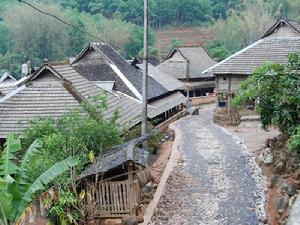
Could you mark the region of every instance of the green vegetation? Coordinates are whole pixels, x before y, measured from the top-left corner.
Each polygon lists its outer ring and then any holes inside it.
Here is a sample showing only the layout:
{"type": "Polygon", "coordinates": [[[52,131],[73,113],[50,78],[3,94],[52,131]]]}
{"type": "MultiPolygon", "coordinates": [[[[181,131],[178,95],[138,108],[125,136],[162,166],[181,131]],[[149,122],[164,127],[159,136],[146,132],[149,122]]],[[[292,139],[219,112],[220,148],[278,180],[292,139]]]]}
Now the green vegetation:
{"type": "MultiPolygon", "coordinates": [[[[141,27],[132,23],[123,21],[120,17],[116,16],[108,19],[100,14],[92,14],[88,12],[79,12],[76,8],[64,7],[52,1],[40,1],[34,3],[37,7],[77,26],[95,36],[99,37],[99,39],[91,37],[72,27],[66,25],[52,18],[40,13],[21,3],[5,1],[1,3],[0,14],[0,74],[7,70],[11,72],[17,79],[21,74],[21,64],[30,62],[32,66],[40,66],[44,59],[52,61],[64,60],[79,53],[86,43],[90,41],[94,41],[98,42],[102,40],[108,41],[119,51],[126,57],[130,58],[136,56],[142,49],[143,32],[141,27]]],[[[150,45],[154,43],[153,31],[150,35],[150,45]]]]}
{"type": "Polygon", "coordinates": [[[53,193],[53,195],[58,195],[56,196],[52,196],[49,198],[45,200],[46,205],[50,205],[49,209],[47,212],[47,217],[52,223],[53,224],[65,225],[70,224],[78,224],[77,222],[80,218],[81,213],[78,207],[77,208],[78,200],[71,191],[62,190],[57,193],[53,193]]]}
{"type": "Polygon", "coordinates": [[[33,195],[46,189],[49,183],[66,171],[71,167],[77,166],[78,159],[73,157],[69,157],[61,161],[58,161],[47,168],[38,175],[36,179],[32,180],[28,179],[28,168],[31,161],[34,156],[39,153],[42,145],[42,141],[38,139],[31,144],[17,166],[16,161],[17,161],[16,154],[21,151],[21,144],[20,139],[16,138],[13,134],[8,134],[6,143],[0,159],[0,220],[1,224],[7,225],[21,219],[23,213],[33,198],[33,195]]]}
{"type": "Polygon", "coordinates": [[[299,85],[300,79],[299,75],[300,67],[300,56],[294,53],[289,55],[289,65],[269,64],[265,65],[257,69],[254,74],[247,79],[241,86],[237,96],[233,99],[233,104],[236,105],[242,104],[246,102],[250,99],[257,99],[256,110],[261,117],[262,127],[266,129],[271,125],[278,126],[283,133],[290,137],[289,144],[290,149],[294,151],[300,152],[300,141],[299,137],[300,125],[300,92],[299,85]]]}
{"type": "Polygon", "coordinates": [[[117,115],[109,120],[101,118],[101,113],[106,107],[104,96],[100,96],[95,99],[96,103],[92,106],[87,104],[84,107],[90,114],[79,112],[70,112],[55,120],[53,119],[42,118],[34,121],[32,121],[31,127],[26,130],[22,143],[25,148],[34,140],[38,138],[44,142],[39,153],[32,157],[28,170],[29,179],[34,180],[40,172],[50,165],[67,157],[77,157],[81,160],[76,168],[74,168],[71,174],[66,174],[55,181],[59,184],[72,183],[85,164],[89,161],[89,155],[99,155],[103,153],[103,151],[114,145],[122,143],[121,134],[121,129],[116,123],[117,115]],[[44,163],[41,165],[41,160],[44,163]]]}
{"type": "MultiPolygon", "coordinates": [[[[258,39],[269,25],[278,17],[288,17],[299,21],[300,0],[201,0],[183,0],[179,1],[163,0],[150,0],[150,24],[153,29],[157,29],[176,26],[210,26],[215,34],[215,38],[209,41],[207,47],[211,55],[215,58],[223,59],[258,39]],[[259,17],[259,23],[256,22],[259,17]]],[[[101,41],[85,34],[52,18],[35,11],[26,5],[17,1],[0,0],[0,74],[7,70],[11,72],[15,77],[19,77],[21,64],[30,61],[32,66],[40,66],[44,58],[54,61],[63,60],[76,55],[88,41],[101,41]]],[[[126,59],[141,55],[143,44],[143,34],[142,30],[143,20],[143,2],[136,0],[33,0],[29,2],[44,10],[78,26],[89,33],[111,43],[126,59]]],[[[152,56],[158,53],[154,48],[154,33],[150,31],[150,48],[152,56]]]]}

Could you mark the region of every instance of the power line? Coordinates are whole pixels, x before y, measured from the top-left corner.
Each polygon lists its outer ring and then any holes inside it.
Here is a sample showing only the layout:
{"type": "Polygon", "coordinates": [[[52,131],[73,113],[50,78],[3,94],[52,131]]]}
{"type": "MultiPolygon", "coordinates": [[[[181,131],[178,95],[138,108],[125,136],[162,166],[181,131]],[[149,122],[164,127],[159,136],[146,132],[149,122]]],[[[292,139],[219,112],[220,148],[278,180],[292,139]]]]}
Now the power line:
{"type": "Polygon", "coordinates": [[[66,25],[70,26],[80,31],[85,34],[102,42],[108,42],[103,39],[86,31],[82,29],[78,26],[64,20],[50,13],[44,11],[35,6],[34,5],[23,0],[18,0],[18,1],[27,5],[37,11],[41,13],[51,17],[65,24],[66,25]]]}

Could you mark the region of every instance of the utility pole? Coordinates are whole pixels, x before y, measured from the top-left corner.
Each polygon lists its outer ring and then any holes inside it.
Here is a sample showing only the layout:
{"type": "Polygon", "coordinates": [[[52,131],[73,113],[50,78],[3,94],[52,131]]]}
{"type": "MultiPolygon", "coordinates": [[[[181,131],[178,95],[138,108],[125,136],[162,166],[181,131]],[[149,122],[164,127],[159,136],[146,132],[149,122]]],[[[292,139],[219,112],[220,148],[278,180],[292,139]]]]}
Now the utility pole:
{"type": "MultiPolygon", "coordinates": [[[[144,69],[143,70],[142,92],[142,121],[141,134],[142,136],[147,134],[147,97],[148,77],[148,0],[144,0],[144,48],[143,65],[144,69]]],[[[143,146],[146,150],[147,148],[147,143],[146,141],[143,144],[143,146]]]]}
{"type": "Polygon", "coordinates": [[[190,88],[189,85],[190,69],[190,62],[187,58],[186,63],[186,82],[187,86],[186,84],[187,92],[187,102],[186,106],[188,110],[190,106],[189,97],[190,90],[188,89],[190,88]]]}

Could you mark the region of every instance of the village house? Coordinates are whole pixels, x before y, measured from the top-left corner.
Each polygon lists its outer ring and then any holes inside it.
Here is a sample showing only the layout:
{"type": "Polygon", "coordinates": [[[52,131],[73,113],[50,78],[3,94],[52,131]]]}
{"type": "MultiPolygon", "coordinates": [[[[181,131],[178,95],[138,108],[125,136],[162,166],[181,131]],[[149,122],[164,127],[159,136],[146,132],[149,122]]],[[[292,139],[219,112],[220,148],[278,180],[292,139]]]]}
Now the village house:
{"type": "Polygon", "coordinates": [[[284,19],[280,19],[257,41],[245,48],[229,57],[205,71],[203,74],[214,74],[216,81],[216,91],[218,98],[218,106],[226,106],[229,100],[234,97],[241,83],[247,79],[257,68],[265,63],[277,63],[284,64],[288,62],[288,53],[300,53],[300,24],[290,20],[284,19]]]}
{"type": "MultiPolygon", "coordinates": [[[[109,91],[116,91],[120,92],[141,102],[142,98],[142,71],[137,69],[127,61],[107,43],[89,43],[74,60],[72,63],[72,67],[81,75],[98,86],[109,91]]],[[[165,87],[165,82],[163,83],[159,82],[156,77],[150,76],[148,78],[148,105],[154,109],[148,113],[149,120],[161,122],[169,118],[180,111],[183,107],[183,105],[186,101],[186,99],[178,90],[174,89],[171,90],[165,87]]]]}
{"type": "Polygon", "coordinates": [[[128,142],[118,146],[116,146],[108,150],[101,156],[95,158],[94,162],[87,166],[78,179],[80,189],[85,191],[84,206],[87,213],[87,220],[91,220],[101,218],[120,218],[125,215],[138,215],[139,207],[141,203],[142,191],[143,186],[152,178],[148,166],[148,151],[140,147],[141,143],[149,137],[146,136],[135,139],[133,139],[128,142]]]}
{"type": "Polygon", "coordinates": [[[186,47],[178,47],[172,50],[166,58],[164,62],[157,66],[157,68],[165,73],[170,76],[184,82],[184,87],[181,89],[185,96],[187,95],[187,90],[189,90],[189,97],[193,97],[204,96],[208,93],[213,93],[215,86],[214,76],[210,73],[203,74],[201,73],[217,63],[213,60],[202,46],[188,46],[186,47]]]}
{"type": "Polygon", "coordinates": [[[0,99],[0,139],[2,143],[9,132],[13,132],[22,135],[25,129],[29,127],[31,121],[43,117],[57,118],[72,110],[77,110],[82,113],[86,113],[81,103],[84,101],[91,101],[95,95],[106,94],[107,109],[102,112],[103,118],[111,118],[117,110],[119,117],[117,122],[122,125],[130,128],[137,124],[141,121],[141,104],[135,99],[119,92],[110,93],[104,90],[86,79],[80,75],[68,64],[53,65],[45,64],[22,83],[21,83],[12,91],[0,99]]]}
{"type": "Polygon", "coordinates": [[[0,78],[0,98],[6,95],[11,91],[14,89],[15,89],[15,84],[17,80],[7,72],[5,72],[0,78]]]}

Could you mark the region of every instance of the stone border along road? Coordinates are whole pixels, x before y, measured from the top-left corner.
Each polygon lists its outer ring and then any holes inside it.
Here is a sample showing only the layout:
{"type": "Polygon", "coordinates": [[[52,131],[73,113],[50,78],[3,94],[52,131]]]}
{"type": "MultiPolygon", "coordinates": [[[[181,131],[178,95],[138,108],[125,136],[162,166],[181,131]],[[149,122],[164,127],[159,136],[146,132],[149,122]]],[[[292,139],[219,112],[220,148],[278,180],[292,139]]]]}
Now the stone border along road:
{"type": "Polygon", "coordinates": [[[182,163],[178,163],[168,179],[162,196],[155,210],[150,225],[175,225],[179,224],[196,225],[256,225],[260,224],[260,220],[265,218],[264,204],[265,200],[266,181],[254,159],[245,146],[243,141],[232,135],[225,129],[214,124],[212,121],[213,105],[207,105],[200,108],[199,116],[188,116],[174,123],[174,125],[179,128],[182,134],[180,147],[180,151],[182,155],[182,163]]]}

